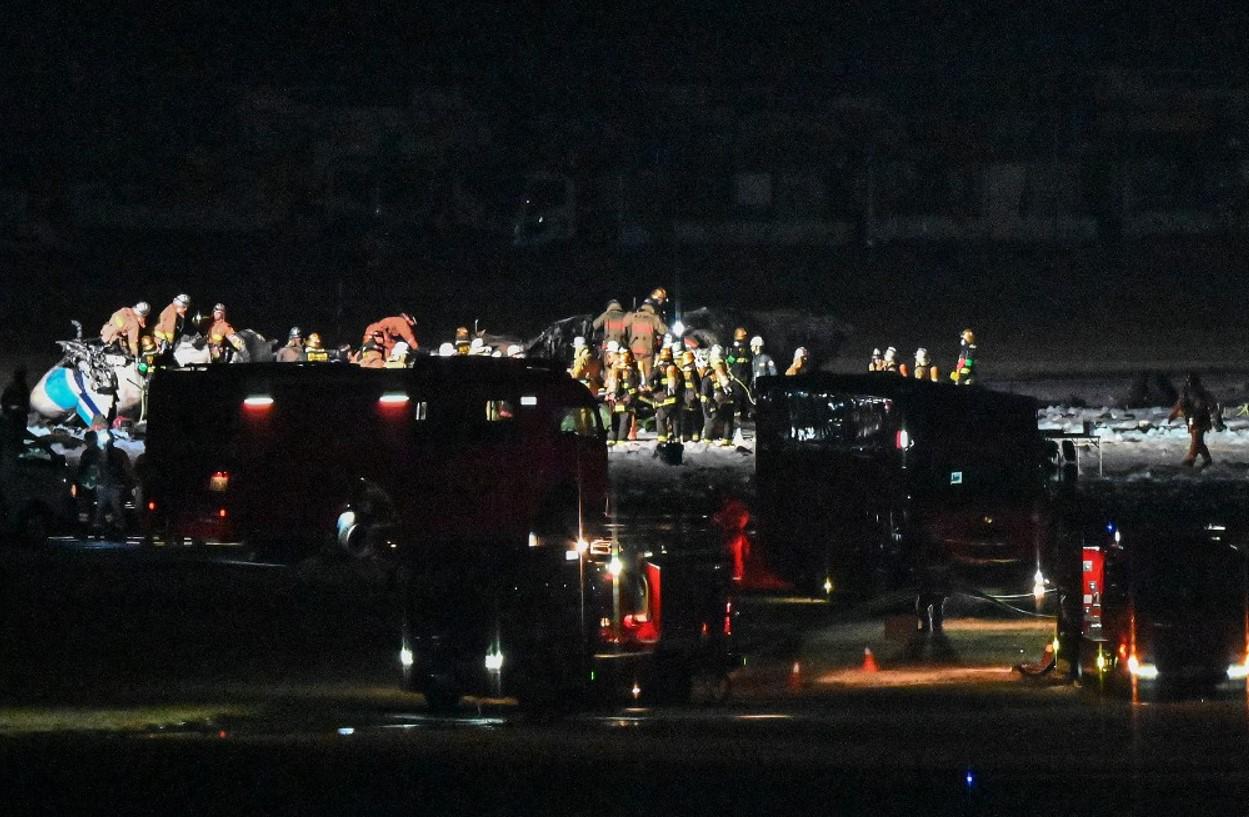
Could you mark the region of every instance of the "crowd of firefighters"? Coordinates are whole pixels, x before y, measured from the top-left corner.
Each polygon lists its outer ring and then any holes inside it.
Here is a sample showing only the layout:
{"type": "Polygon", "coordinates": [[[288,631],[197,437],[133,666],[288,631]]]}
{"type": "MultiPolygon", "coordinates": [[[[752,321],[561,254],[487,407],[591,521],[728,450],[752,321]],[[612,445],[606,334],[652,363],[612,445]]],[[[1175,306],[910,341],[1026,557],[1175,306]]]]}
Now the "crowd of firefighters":
{"type": "MultiPolygon", "coordinates": [[[[636,439],[639,414],[653,414],[658,441],[704,442],[731,445],[740,423],[751,415],[757,379],[780,373],[761,336],[750,337],[746,327],[736,327],[730,344],[702,348],[694,339],[670,333],[667,318],[668,294],[663,287],[654,289],[638,308],[626,313],[619,300],[611,300],[591,324],[592,336],[574,338],[570,374],[600,398],[610,427],[610,444],[636,439]]],[[[243,348],[241,338],[229,321],[225,304],[215,303],[210,318],[188,316],[192,299],[180,293],[161,311],[151,332],[145,332],[151,308],[147,301],[118,309],[100,331],[101,341],[136,357],[141,375],[150,372],[184,335],[198,333],[204,337],[212,362],[224,362],[243,348]]],[[[404,368],[419,347],[415,334],[416,320],[406,312],[378,320],[365,328],[359,347],[327,348],[316,331],[305,336],[300,327],[292,327],[275,356],[277,362],[348,362],[368,368],[404,368]]],[[[899,359],[895,346],[874,351],[867,370],[937,381],[941,373],[924,348],[916,350],[913,368],[899,359]]],[[[524,350],[514,343],[505,350],[492,348],[460,326],[453,341],[440,344],[438,356],[481,355],[521,357],[524,350]]],[[[975,382],[975,338],[971,329],[962,332],[960,352],[950,379],[967,386],[975,382]]],[[[804,374],[811,366],[808,349],[799,346],[784,375],[804,374]]]]}
{"type": "MultiPolygon", "coordinates": [[[[730,345],[701,348],[693,338],[670,334],[666,320],[667,292],[659,287],[635,310],[626,313],[619,300],[611,300],[592,324],[592,338],[574,338],[574,355],[570,374],[601,399],[609,419],[609,444],[615,445],[636,438],[639,413],[653,412],[657,442],[701,442],[730,446],[738,428],[752,414],[758,378],[778,375],[778,368],[760,335],[751,336],[745,327],[736,327],[730,345]]],[[[867,370],[936,381],[941,375],[925,349],[918,349],[914,371],[898,360],[895,347],[882,354],[877,349],[867,370]]],[[[960,353],[951,378],[956,384],[969,385],[975,382],[975,337],[969,328],[962,333],[960,353]]],[[[784,375],[793,376],[810,370],[809,350],[798,346],[784,375]]]]}

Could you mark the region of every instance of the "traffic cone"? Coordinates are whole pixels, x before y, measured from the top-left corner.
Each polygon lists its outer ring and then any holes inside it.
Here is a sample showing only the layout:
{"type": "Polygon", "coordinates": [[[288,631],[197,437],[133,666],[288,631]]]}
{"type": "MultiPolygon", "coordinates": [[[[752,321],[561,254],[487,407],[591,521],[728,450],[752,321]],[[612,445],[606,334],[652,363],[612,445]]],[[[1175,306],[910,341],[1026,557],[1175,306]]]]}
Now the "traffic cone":
{"type": "Polygon", "coordinates": [[[862,670],[865,672],[873,673],[879,671],[879,667],[869,646],[864,648],[864,658],[862,670]]]}
{"type": "Polygon", "coordinates": [[[802,686],[800,662],[795,660],[787,679],[787,687],[791,690],[798,690],[802,686]]]}

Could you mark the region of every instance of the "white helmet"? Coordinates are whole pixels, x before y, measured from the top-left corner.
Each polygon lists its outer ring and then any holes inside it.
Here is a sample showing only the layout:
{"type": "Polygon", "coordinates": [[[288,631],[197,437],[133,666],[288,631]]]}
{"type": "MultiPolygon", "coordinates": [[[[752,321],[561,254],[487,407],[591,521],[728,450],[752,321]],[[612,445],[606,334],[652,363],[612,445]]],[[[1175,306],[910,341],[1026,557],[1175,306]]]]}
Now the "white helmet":
{"type": "Polygon", "coordinates": [[[489,350],[486,349],[485,344],[482,338],[479,337],[472,340],[470,346],[470,354],[474,355],[489,354],[489,350]]]}
{"type": "Polygon", "coordinates": [[[885,350],[884,358],[891,361],[895,359],[897,354],[896,347],[890,346],[885,350]]]}
{"type": "Polygon", "coordinates": [[[610,340],[606,345],[606,351],[611,354],[615,354],[619,352],[621,347],[619,342],[615,340],[610,340]]]}
{"type": "Polygon", "coordinates": [[[808,355],[808,351],[805,347],[801,347],[796,348],[794,354],[794,360],[797,361],[806,358],[808,355]]]}
{"type": "Polygon", "coordinates": [[[185,307],[189,307],[191,303],[190,296],[184,293],[180,293],[173,299],[173,303],[179,306],[185,307]]]}
{"type": "Polygon", "coordinates": [[[518,358],[523,356],[523,350],[521,346],[516,344],[513,344],[507,347],[507,356],[510,358],[518,358]]]}
{"type": "Polygon", "coordinates": [[[438,356],[443,357],[450,357],[455,355],[455,347],[453,343],[449,342],[443,342],[439,347],[438,352],[438,356]]]}
{"type": "Polygon", "coordinates": [[[133,308],[134,312],[143,317],[145,317],[150,314],[151,308],[149,303],[145,301],[138,301],[133,308]]]}
{"type": "Polygon", "coordinates": [[[927,349],[923,347],[918,347],[915,353],[915,359],[918,364],[923,365],[927,364],[929,360],[929,354],[927,349]]]}
{"type": "Polygon", "coordinates": [[[712,360],[722,359],[723,355],[723,349],[721,345],[715,344],[710,347],[709,358],[712,360]]]}
{"type": "Polygon", "coordinates": [[[751,349],[760,348],[764,347],[764,342],[761,336],[755,336],[751,338],[749,345],[751,349]]]}
{"type": "Polygon", "coordinates": [[[408,354],[410,347],[405,341],[399,341],[393,346],[390,356],[390,360],[397,360],[408,354]]]}
{"type": "Polygon", "coordinates": [[[576,336],[573,340],[572,345],[574,350],[582,348],[586,346],[586,339],[582,336],[576,336]]]}

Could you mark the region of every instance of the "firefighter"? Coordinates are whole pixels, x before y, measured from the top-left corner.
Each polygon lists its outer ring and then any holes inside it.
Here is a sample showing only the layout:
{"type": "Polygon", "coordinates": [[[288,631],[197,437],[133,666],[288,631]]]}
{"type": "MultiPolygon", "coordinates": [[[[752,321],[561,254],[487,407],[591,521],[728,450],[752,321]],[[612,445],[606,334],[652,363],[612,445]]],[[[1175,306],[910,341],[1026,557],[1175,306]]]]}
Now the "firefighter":
{"type": "Polygon", "coordinates": [[[1204,387],[1198,374],[1190,372],[1187,377],[1180,398],[1169,414],[1168,421],[1183,415],[1190,437],[1190,444],[1186,457],[1181,461],[1184,466],[1193,467],[1198,457],[1202,458],[1202,467],[1208,467],[1213,461],[1205,440],[1205,434],[1213,428],[1223,430],[1222,414],[1221,407],[1204,387]]]}
{"type": "Polygon", "coordinates": [[[682,442],[698,442],[701,438],[701,430],[705,419],[702,413],[700,391],[701,380],[698,369],[696,356],[693,351],[687,349],[681,353],[679,360],[682,383],[682,392],[680,404],[680,429],[682,442]]]}
{"type": "Polygon", "coordinates": [[[305,360],[308,362],[328,362],[329,358],[328,352],[324,347],[320,336],[317,332],[313,332],[308,335],[305,351],[305,360]]]}
{"type": "Polygon", "coordinates": [[[899,360],[896,347],[890,346],[886,349],[883,359],[884,366],[883,370],[887,372],[892,372],[898,374],[903,377],[910,377],[910,372],[909,368],[904,361],[899,360]]]}
{"type": "Polygon", "coordinates": [[[386,360],[379,345],[375,342],[371,340],[364,343],[353,361],[362,368],[385,368],[386,360]]]}
{"type": "Polygon", "coordinates": [[[976,380],[976,352],[975,337],[972,329],[966,327],[960,335],[960,350],[954,370],[950,376],[955,383],[963,386],[974,385],[976,380]]]}
{"type": "Polygon", "coordinates": [[[652,387],[654,398],[657,442],[662,445],[670,440],[680,438],[679,424],[683,391],[680,371],[676,364],[670,347],[665,347],[661,352],[659,364],[655,373],[656,379],[652,387]]]}
{"type": "Polygon", "coordinates": [[[929,380],[937,383],[940,379],[939,367],[931,361],[927,348],[921,347],[916,350],[915,359],[914,378],[922,380],[929,380]]]}
{"type": "Polygon", "coordinates": [[[621,343],[625,338],[627,331],[626,319],[627,315],[618,300],[613,299],[608,302],[604,311],[592,323],[592,327],[600,341],[599,349],[605,351],[607,345],[611,342],[621,343]]]}
{"type": "Polygon", "coordinates": [[[757,381],[760,377],[771,376],[776,376],[778,372],[775,364],[771,357],[763,351],[764,347],[764,342],[761,336],[755,336],[750,340],[751,357],[751,374],[750,383],[752,391],[755,390],[757,381]]]}
{"type": "Polygon", "coordinates": [[[630,351],[623,348],[617,356],[617,361],[610,374],[606,398],[611,407],[612,421],[612,438],[608,441],[608,445],[617,445],[628,440],[635,418],[636,404],[639,398],[638,372],[634,365],[630,351]]]}
{"type": "Polygon", "coordinates": [[[667,324],[667,310],[668,294],[665,288],[658,287],[653,290],[648,298],[644,300],[643,305],[648,304],[652,306],[655,313],[663,324],[667,324]]]}
{"type": "Polygon", "coordinates": [[[785,373],[786,376],[794,376],[804,374],[809,370],[809,353],[805,347],[798,347],[794,353],[793,361],[785,373]]]}
{"type": "Polygon", "coordinates": [[[397,315],[383,318],[367,326],[364,331],[362,343],[371,340],[377,343],[380,335],[380,346],[385,357],[389,358],[397,342],[404,341],[411,350],[419,349],[419,345],[413,331],[416,321],[410,314],[404,312],[397,315]]]}
{"type": "Polygon", "coordinates": [[[162,353],[172,349],[185,332],[187,323],[186,316],[191,304],[190,295],[178,294],[161,312],[153,334],[162,353]]]}
{"type": "Polygon", "coordinates": [[[709,444],[716,443],[725,446],[731,445],[736,428],[734,411],[736,395],[732,378],[724,361],[720,360],[713,363],[710,376],[703,379],[701,386],[705,420],[702,435],[705,442],[709,444]]]}
{"type": "Polygon", "coordinates": [[[582,337],[576,337],[574,341],[574,358],[572,366],[569,370],[570,376],[584,385],[592,395],[598,396],[604,387],[604,378],[602,362],[593,352],[582,337]]]}
{"type": "Polygon", "coordinates": [[[867,369],[868,372],[879,372],[884,370],[884,361],[880,348],[874,348],[867,369]]]}
{"type": "Polygon", "coordinates": [[[384,368],[407,368],[408,364],[409,348],[405,341],[398,341],[394,346],[385,361],[384,368]]]}
{"type": "Polygon", "coordinates": [[[305,358],[305,351],[302,330],[296,325],[289,330],[287,343],[276,353],[275,360],[280,363],[302,362],[305,358]]]}
{"type": "Polygon", "coordinates": [[[105,346],[115,345],[135,358],[140,354],[140,334],[145,327],[147,318],[150,313],[150,305],[144,301],[140,301],[132,307],[123,307],[114,312],[107,323],[101,328],[100,337],[105,346]]]}
{"type": "Polygon", "coordinates": [[[643,381],[649,381],[653,359],[657,349],[659,339],[666,333],[667,329],[651,303],[644,303],[636,312],[630,314],[627,319],[626,332],[628,340],[628,347],[631,355],[637,362],[643,381]]]}
{"type": "Polygon", "coordinates": [[[470,353],[471,339],[469,331],[467,327],[461,326],[456,328],[453,342],[455,349],[457,355],[466,356],[470,353]]]}
{"type": "Polygon", "coordinates": [[[748,342],[748,333],[745,327],[738,326],[734,332],[734,339],[725,356],[728,370],[733,382],[735,397],[735,409],[739,423],[744,422],[748,417],[752,403],[752,395],[750,386],[752,374],[752,355],[748,342]]]}
{"type": "Polygon", "coordinates": [[[234,351],[230,340],[235,334],[235,330],[227,319],[226,307],[222,303],[218,303],[213,306],[212,321],[207,331],[208,344],[213,362],[227,362],[234,351]]]}

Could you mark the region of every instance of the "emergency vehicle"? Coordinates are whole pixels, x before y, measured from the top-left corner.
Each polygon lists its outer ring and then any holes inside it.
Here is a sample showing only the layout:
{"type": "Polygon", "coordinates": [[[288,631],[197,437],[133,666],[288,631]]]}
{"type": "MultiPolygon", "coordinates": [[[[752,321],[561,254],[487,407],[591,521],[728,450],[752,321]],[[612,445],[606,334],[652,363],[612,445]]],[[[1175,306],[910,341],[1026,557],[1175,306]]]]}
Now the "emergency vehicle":
{"type": "Polygon", "coordinates": [[[916,591],[921,609],[939,620],[943,598],[957,588],[1013,594],[1045,593],[1056,524],[1049,493],[1047,448],[1037,428],[1035,401],[1026,397],[901,377],[891,373],[853,375],[813,374],[759,380],[756,459],[761,547],[784,577],[811,592],[869,594],[902,589],[916,591]]]}
{"type": "Polygon", "coordinates": [[[603,517],[606,489],[606,457],[595,403],[585,389],[562,373],[535,363],[498,359],[425,357],[408,369],[373,369],[331,364],[258,364],[158,371],[151,383],[144,491],[149,529],[156,540],[246,544],[255,548],[278,547],[304,554],[334,543],[355,554],[375,553],[404,543],[438,541],[526,545],[532,536],[579,533],[580,525],[603,517]]]}
{"type": "Polygon", "coordinates": [[[605,538],[606,438],[592,395],[557,366],[535,360],[418,357],[411,369],[370,369],[334,364],[259,364],[158,372],[152,383],[146,459],[146,507],[150,531],[158,542],[243,543],[254,548],[295,548],[298,555],[331,546],[355,556],[387,559],[395,567],[404,615],[398,653],[404,688],[424,693],[432,709],[453,707],[464,695],[505,695],[538,705],[576,699],[589,690],[619,690],[637,699],[687,697],[697,681],[712,697],[725,691],[734,617],[727,570],[720,556],[629,550],[605,538]]]}
{"type": "Polygon", "coordinates": [[[1229,687],[1244,692],[1249,666],[1249,581],[1245,527],[1229,521],[1193,521],[1162,513],[1135,517],[1121,526],[1112,521],[1083,534],[1081,546],[1072,550],[1057,578],[1060,595],[1055,656],[1059,665],[1086,688],[1122,694],[1151,695],[1229,687]]]}

